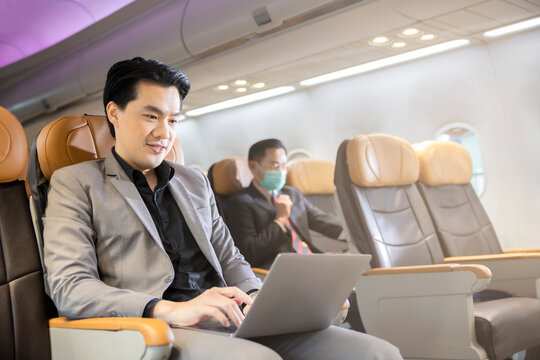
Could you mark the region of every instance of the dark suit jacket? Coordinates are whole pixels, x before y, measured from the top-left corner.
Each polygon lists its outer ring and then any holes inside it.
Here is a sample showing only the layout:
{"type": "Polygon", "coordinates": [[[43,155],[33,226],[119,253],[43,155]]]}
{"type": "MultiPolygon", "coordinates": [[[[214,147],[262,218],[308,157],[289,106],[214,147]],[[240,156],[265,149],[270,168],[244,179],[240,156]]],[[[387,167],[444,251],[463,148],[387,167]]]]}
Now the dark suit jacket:
{"type": "MultiPolygon", "coordinates": [[[[282,252],[294,252],[290,233],[285,233],[279,225],[274,221],[276,213],[274,207],[255,186],[252,181],[250,186],[240,191],[227,200],[227,209],[225,219],[236,245],[249,263],[254,267],[269,268],[276,256],[282,252]]],[[[336,216],[324,213],[309,202],[297,188],[286,186],[282,189],[281,194],[289,195],[293,204],[290,216],[291,225],[303,241],[307,243],[313,252],[321,252],[312,244],[309,229],[312,229],[329,237],[337,239],[342,230],[340,220],[336,216]]]]}

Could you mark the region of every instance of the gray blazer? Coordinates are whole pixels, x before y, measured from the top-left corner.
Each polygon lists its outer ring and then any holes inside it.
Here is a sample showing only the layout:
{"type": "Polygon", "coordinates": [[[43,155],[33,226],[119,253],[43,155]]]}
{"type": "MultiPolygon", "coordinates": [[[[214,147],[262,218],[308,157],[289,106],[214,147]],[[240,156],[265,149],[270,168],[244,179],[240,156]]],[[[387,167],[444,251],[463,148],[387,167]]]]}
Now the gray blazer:
{"type": "MultiPolygon", "coordinates": [[[[160,298],[174,277],[173,267],[165,250],[151,216],[136,188],[111,153],[106,159],[86,162],[56,170],[51,178],[46,213],[44,217],[44,258],[52,298],[60,313],[71,318],[116,316],[141,317],[147,303],[154,298],[160,298]]],[[[169,189],[183,214],[187,223],[203,253],[220,276],[223,286],[236,286],[245,291],[261,287],[261,281],[255,277],[248,264],[235,246],[227,229],[218,213],[214,197],[207,178],[201,173],[177,164],[169,163],[176,171],[169,184],[169,189]]]]}

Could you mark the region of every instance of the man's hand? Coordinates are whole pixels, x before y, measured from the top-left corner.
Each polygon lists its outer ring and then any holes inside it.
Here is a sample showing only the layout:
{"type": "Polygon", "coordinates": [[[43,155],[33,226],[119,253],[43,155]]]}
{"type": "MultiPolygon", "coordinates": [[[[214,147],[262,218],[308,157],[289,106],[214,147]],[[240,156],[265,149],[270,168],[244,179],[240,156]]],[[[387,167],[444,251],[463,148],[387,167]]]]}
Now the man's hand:
{"type": "Polygon", "coordinates": [[[150,311],[150,317],[157,318],[163,320],[167,323],[182,326],[191,326],[203,321],[215,320],[227,328],[231,325],[229,319],[238,327],[244,318],[244,315],[238,306],[244,303],[248,305],[252,305],[252,300],[249,296],[239,289],[235,287],[227,287],[223,288],[215,287],[205,291],[204,293],[193,299],[185,302],[175,302],[162,300],[155,304],[150,311]]]}
{"type": "Polygon", "coordinates": [[[287,221],[289,218],[292,206],[292,202],[289,196],[287,195],[283,195],[283,194],[274,199],[274,204],[276,211],[276,215],[275,219],[284,225],[285,225],[287,221]]]}

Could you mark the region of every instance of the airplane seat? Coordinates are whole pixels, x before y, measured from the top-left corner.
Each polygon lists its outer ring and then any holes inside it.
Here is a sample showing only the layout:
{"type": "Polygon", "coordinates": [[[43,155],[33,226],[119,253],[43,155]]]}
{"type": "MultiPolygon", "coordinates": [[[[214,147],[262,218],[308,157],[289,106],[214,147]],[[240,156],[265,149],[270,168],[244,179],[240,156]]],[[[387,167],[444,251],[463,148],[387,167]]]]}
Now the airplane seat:
{"type": "Polygon", "coordinates": [[[455,142],[431,141],[426,141],[421,143],[413,145],[419,160],[420,168],[418,187],[430,213],[441,243],[445,256],[482,255],[503,253],[493,227],[470,183],[472,176],[472,162],[469,154],[463,146],[455,142]]]}
{"type": "MultiPolygon", "coordinates": [[[[72,321],[62,317],[49,319],[44,315],[43,323],[47,332],[47,346],[51,347],[37,356],[19,357],[17,358],[43,358],[52,354],[53,359],[123,358],[146,359],[167,359],[172,347],[173,334],[168,324],[158,319],[138,318],[93,318],[72,321]]],[[[109,132],[105,116],[67,116],[54,121],[43,128],[32,146],[28,178],[33,198],[31,203],[36,205],[33,210],[35,227],[41,226],[41,216],[45,208],[48,184],[51,175],[58,168],[83,161],[101,158],[107,155],[114,144],[114,140],[109,132]],[[39,217],[34,216],[39,213],[39,217]]],[[[33,315],[46,301],[42,270],[40,262],[40,254],[32,228],[32,220],[29,212],[25,215],[29,223],[25,228],[32,234],[27,236],[32,244],[28,244],[24,250],[18,253],[21,265],[32,260],[38,268],[29,274],[36,277],[38,284],[33,287],[40,289],[40,295],[26,297],[16,304],[18,308],[23,308],[23,304],[30,302],[20,319],[31,324],[41,318],[33,315]],[[35,321],[28,319],[35,316],[35,321]]],[[[174,149],[168,157],[173,160],[183,160],[180,144],[175,142],[174,149]]],[[[1,206],[1,217],[10,216],[14,225],[12,205],[9,207],[1,206]]],[[[31,330],[24,335],[19,335],[20,340],[26,337],[34,341],[31,330]]],[[[17,243],[21,242],[20,230],[17,226],[17,243]]],[[[17,216],[17,223],[23,222],[22,216],[17,216]]],[[[2,325],[12,326],[3,320],[2,325]]],[[[26,208],[29,208],[27,199],[25,201],[26,208]]],[[[2,244],[4,228],[2,224],[2,244]]],[[[11,316],[6,318],[19,319],[11,316]]],[[[16,331],[21,330],[13,326],[16,331]]]]}
{"type": "Polygon", "coordinates": [[[504,254],[493,226],[479,199],[470,183],[472,176],[472,162],[469,154],[463,146],[455,142],[425,141],[414,146],[420,165],[420,175],[417,185],[431,216],[446,258],[445,262],[480,263],[489,267],[493,274],[493,280],[489,287],[495,289],[504,291],[515,296],[540,298],[540,285],[536,285],[540,279],[540,249],[518,249],[504,254]]]}
{"type": "Polygon", "coordinates": [[[385,339],[398,346],[404,358],[475,359],[504,359],[520,351],[540,344],[540,301],[532,298],[506,298],[473,304],[473,293],[486,289],[492,278],[490,269],[484,265],[444,263],[443,253],[428,211],[415,184],[419,175],[419,162],[409,142],[394,136],[379,134],[369,134],[346,140],[340,145],[337,156],[335,175],[337,202],[348,232],[351,250],[373,255],[372,266],[377,267],[365,273],[356,286],[359,310],[368,333],[385,339]]]}
{"type": "Polygon", "coordinates": [[[26,135],[20,122],[8,111],[0,106],[0,205],[0,283],[0,312],[2,321],[0,321],[0,359],[50,359],[50,350],[48,321],[40,260],[34,236],[25,185],[21,176],[26,166],[28,153],[26,135]]]}
{"type": "MultiPolygon", "coordinates": [[[[65,166],[91,160],[103,159],[109,154],[116,141],[110,133],[108,124],[105,116],[85,115],[79,116],[64,116],[50,123],[43,128],[32,145],[28,177],[32,195],[33,203],[38,221],[39,235],[43,229],[41,218],[44,214],[46,206],[49,181],[54,171],[65,166]]],[[[182,164],[184,160],[183,150],[177,138],[165,159],[182,164]]]]}
{"type": "MultiPolygon", "coordinates": [[[[332,162],[324,160],[303,158],[290,161],[287,165],[287,180],[285,184],[298,188],[306,198],[310,202],[323,211],[337,216],[337,212],[333,195],[335,188],[333,180],[335,166],[332,162]]],[[[318,249],[324,252],[344,252],[348,250],[347,242],[330,238],[310,229],[310,234],[312,241],[318,249]]]]}
{"type": "Polygon", "coordinates": [[[239,157],[233,157],[224,159],[213,164],[208,171],[208,177],[215,196],[219,211],[221,216],[226,220],[226,203],[228,198],[235,193],[249,185],[253,177],[249,167],[247,158],[239,157]]]}

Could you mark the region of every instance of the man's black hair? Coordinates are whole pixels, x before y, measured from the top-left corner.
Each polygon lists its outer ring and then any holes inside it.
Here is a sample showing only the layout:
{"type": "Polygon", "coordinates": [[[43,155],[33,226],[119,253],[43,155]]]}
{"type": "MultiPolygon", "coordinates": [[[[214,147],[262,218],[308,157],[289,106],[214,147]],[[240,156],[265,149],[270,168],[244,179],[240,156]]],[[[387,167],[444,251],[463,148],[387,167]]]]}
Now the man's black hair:
{"type": "Polygon", "coordinates": [[[120,109],[124,110],[128,103],[136,99],[137,95],[136,91],[138,83],[142,80],[150,81],[167,87],[172,86],[176,87],[182,100],[186,97],[190,89],[190,83],[186,75],[182,72],[178,71],[164,63],[157,60],[146,60],[140,57],[135,58],[118,62],[111,66],[108,72],[105,87],[103,93],[103,102],[108,123],[112,136],[115,137],[115,132],[113,124],[109,120],[106,109],[107,104],[111,101],[118,105],[120,109]]]}
{"type": "Polygon", "coordinates": [[[266,153],[266,149],[275,148],[283,148],[287,154],[287,150],[280,140],[276,139],[266,139],[258,142],[254,144],[249,148],[248,155],[248,160],[260,161],[265,158],[266,153]]]}

